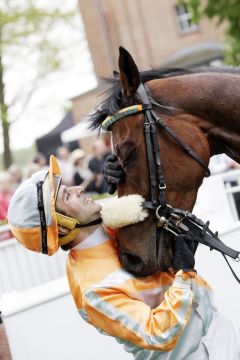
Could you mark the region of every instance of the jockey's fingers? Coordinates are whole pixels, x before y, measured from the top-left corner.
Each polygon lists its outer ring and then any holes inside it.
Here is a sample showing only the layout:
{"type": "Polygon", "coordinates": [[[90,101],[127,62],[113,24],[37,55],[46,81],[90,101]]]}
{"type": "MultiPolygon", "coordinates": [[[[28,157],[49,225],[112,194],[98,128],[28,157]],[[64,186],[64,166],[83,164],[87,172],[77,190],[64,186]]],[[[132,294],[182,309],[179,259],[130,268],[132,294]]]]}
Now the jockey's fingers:
{"type": "Polygon", "coordinates": [[[115,154],[111,154],[106,157],[106,161],[113,162],[117,160],[117,156],[115,154]]]}
{"type": "Polygon", "coordinates": [[[119,178],[111,176],[104,176],[107,181],[108,184],[112,184],[117,185],[119,182],[119,178]]]}
{"type": "Polygon", "coordinates": [[[182,247],[186,246],[190,249],[189,250],[193,251],[195,246],[194,242],[194,238],[190,235],[184,235],[182,234],[178,236],[176,240],[176,246],[182,247]]]}
{"type": "Polygon", "coordinates": [[[111,170],[109,168],[105,174],[106,178],[111,177],[119,178],[120,179],[123,175],[122,170],[111,170]]]}
{"type": "Polygon", "coordinates": [[[117,162],[113,163],[115,162],[111,163],[113,162],[106,162],[104,167],[106,168],[104,169],[117,170],[121,170],[123,171],[121,164],[117,162]]]}

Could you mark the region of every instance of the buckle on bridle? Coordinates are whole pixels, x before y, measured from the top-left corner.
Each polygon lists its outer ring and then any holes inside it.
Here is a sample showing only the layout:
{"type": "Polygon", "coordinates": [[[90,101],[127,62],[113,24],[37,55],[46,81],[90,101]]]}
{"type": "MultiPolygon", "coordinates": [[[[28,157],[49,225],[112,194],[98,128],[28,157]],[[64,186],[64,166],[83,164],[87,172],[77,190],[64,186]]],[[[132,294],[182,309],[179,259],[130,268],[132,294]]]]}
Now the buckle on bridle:
{"type": "MultiPolygon", "coordinates": [[[[155,215],[156,213],[156,217],[159,221],[161,217],[162,216],[158,214],[160,213],[158,213],[162,206],[161,204],[156,208],[155,215]]],[[[164,206],[171,209],[173,207],[168,204],[167,204],[165,205],[164,206]]]]}
{"type": "MultiPolygon", "coordinates": [[[[162,187],[159,183],[159,189],[161,190],[165,190],[166,189],[166,185],[165,182],[163,186],[162,187]]],[[[167,206],[168,206],[168,205],[167,204],[167,206]]]]}
{"type": "Polygon", "coordinates": [[[180,235],[179,234],[179,232],[178,234],[176,230],[175,232],[172,228],[169,227],[169,221],[167,221],[165,225],[163,227],[165,230],[171,233],[176,236],[180,235]]]}
{"type": "MultiPolygon", "coordinates": [[[[159,211],[162,207],[162,205],[159,205],[156,209],[155,214],[158,221],[157,225],[159,226],[157,227],[164,227],[164,228],[166,227],[168,223],[168,219],[164,216],[159,214],[159,211]]],[[[166,204],[165,207],[169,208],[173,208],[168,204],[166,204]]]]}

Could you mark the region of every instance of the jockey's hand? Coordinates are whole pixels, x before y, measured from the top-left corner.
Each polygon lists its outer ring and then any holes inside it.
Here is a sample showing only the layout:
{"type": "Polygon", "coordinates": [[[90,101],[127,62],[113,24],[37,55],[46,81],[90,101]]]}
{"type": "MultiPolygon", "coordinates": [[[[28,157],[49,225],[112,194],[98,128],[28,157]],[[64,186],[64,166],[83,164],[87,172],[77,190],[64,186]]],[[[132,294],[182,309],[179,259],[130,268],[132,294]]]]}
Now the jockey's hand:
{"type": "Polygon", "coordinates": [[[189,235],[182,234],[180,235],[174,239],[174,245],[175,253],[174,255],[173,266],[176,271],[181,270],[185,271],[186,272],[192,270],[194,270],[195,261],[194,256],[195,244],[193,238],[189,235]]]}
{"type": "Polygon", "coordinates": [[[117,186],[117,184],[123,182],[125,178],[125,173],[122,167],[118,161],[117,156],[113,154],[111,154],[106,157],[104,164],[104,176],[108,184],[108,190],[109,194],[113,194],[116,190],[117,186]]]}

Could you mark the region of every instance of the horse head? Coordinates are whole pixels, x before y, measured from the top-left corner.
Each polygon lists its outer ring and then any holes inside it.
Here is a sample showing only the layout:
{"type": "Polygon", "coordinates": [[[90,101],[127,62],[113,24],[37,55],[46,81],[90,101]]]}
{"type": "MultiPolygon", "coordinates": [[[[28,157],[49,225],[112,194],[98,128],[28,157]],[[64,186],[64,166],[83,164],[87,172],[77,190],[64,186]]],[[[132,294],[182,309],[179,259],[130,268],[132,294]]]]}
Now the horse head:
{"type": "MultiPolygon", "coordinates": [[[[100,110],[102,118],[119,110],[127,107],[126,115],[111,125],[113,148],[126,174],[125,182],[118,185],[118,196],[137,194],[141,194],[148,203],[152,201],[151,187],[153,182],[158,183],[158,170],[153,163],[149,162],[149,158],[147,153],[146,138],[144,131],[144,124],[146,120],[144,110],[132,114],[128,107],[145,102],[139,96],[139,85],[143,82],[150,102],[155,112],[186,146],[190,147],[203,163],[208,164],[210,156],[209,144],[204,133],[199,126],[199,118],[188,114],[184,111],[165,99],[161,103],[160,83],[168,79],[149,79],[142,77],[131,55],[124,49],[120,47],[119,62],[119,74],[115,76],[113,93],[102,106],[100,110]],[[110,107],[106,108],[106,102],[111,103],[110,107]]],[[[172,266],[173,256],[172,235],[160,227],[156,227],[156,212],[149,209],[149,217],[142,222],[124,227],[119,230],[119,256],[124,267],[132,273],[138,276],[146,276],[159,271],[164,271],[172,266]]],[[[160,152],[161,166],[164,179],[166,202],[169,206],[191,211],[195,203],[198,189],[201,184],[205,174],[204,166],[187,154],[179,144],[167,133],[158,127],[156,137],[160,152]]],[[[157,185],[156,192],[157,199],[159,196],[159,188],[157,185]]],[[[176,92],[180,90],[176,88],[176,92]]]]}

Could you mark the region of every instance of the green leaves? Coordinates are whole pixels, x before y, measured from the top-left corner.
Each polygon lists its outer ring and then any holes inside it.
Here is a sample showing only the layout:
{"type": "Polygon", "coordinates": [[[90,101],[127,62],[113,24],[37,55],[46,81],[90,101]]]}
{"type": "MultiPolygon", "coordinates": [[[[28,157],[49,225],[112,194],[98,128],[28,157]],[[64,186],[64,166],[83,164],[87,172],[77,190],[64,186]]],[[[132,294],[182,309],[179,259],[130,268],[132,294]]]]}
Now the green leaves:
{"type": "Polygon", "coordinates": [[[218,25],[224,23],[226,36],[225,41],[225,46],[226,50],[225,55],[225,62],[229,64],[236,65],[240,65],[240,47],[239,43],[240,27],[240,0],[209,0],[205,2],[198,0],[186,0],[186,4],[188,5],[190,10],[193,12],[194,20],[197,19],[198,21],[201,17],[205,16],[211,19],[215,17],[218,21],[218,25]]]}
{"type": "Polygon", "coordinates": [[[76,12],[66,10],[70,7],[68,3],[60,0],[48,1],[47,6],[43,7],[42,1],[36,0],[0,0],[0,122],[2,126],[4,138],[4,163],[6,168],[11,164],[11,156],[9,140],[9,131],[11,111],[14,107],[18,109],[14,113],[14,119],[19,119],[21,114],[25,111],[33,94],[43,79],[48,75],[61,68],[62,70],[63,59],[62,52],[69,40],[64,34],[64,30],[67,26],[72,28],[79,29],[79,15],[76,8],[76,12]],[[7,101],[5,94],[9,83],[5,83],[7,78],[6,74],[12,72],[18,72],[18,58],[25,68],[29,67],[30,77],[25,81],[21,87],[12,86],[11,91],[12,99],[7,101]]]}
{"type": "Polygon", "coordinates": [[[201,2],[200,0],[187,0],[185,2],[190,12],[192,13],[193,17],[192,19],[194,23],[198,23],[202,15],[202,11],[201,2]]]}
{"type": "Polygon", "coordinates": [[[22,40],[28,40],[33,35],[43,36],[51,27],[56,27],[58,22],[64,21],[66,22],[71,20],[74,15],[72,12],[61,12],[60,10],[56,9],[46,11],[46,10],[38,8],[34,5],[29,5],[28,7],[20,6],[13,7],[6,11],[0,8],[0,18],[1,40],[2,45],[6,46],[22,44],[22,40]]]}

